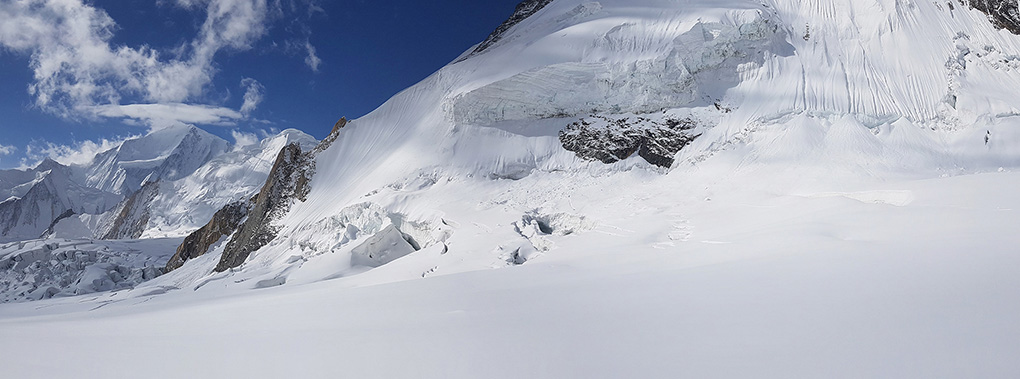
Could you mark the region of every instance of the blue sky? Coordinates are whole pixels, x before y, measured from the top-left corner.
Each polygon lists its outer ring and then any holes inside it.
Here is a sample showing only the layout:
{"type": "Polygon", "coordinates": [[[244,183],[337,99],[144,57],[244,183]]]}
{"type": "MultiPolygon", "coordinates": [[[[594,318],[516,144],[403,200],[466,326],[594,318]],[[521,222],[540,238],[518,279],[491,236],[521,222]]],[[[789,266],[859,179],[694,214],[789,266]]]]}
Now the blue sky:
{"type": "Polygon", "coordinates": [[[190,123],[230,140],[239,135],[255,135],[295,127],[321,139],[341,116],[355,118],[368,113],[396,93],[429,75],[481,40],[510,15],[519,0],[372,1],[368,0],[327,1],[311,0],[163,0],[141,1],[103,0],[19,0],[0,3],[0,169],[29,165],[47,156],[66,162],[79,162],[127,137],[175,123],[190,123]]]}

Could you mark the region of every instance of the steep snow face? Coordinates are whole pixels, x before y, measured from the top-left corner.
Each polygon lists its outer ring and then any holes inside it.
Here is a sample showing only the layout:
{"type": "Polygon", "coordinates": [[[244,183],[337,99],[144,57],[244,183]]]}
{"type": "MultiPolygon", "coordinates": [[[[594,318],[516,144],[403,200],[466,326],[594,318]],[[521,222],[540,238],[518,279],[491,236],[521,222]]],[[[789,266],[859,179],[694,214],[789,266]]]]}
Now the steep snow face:
{"type": "MultiPolygon", "coordinates": [[[[505,39],[520,42],[500,44],[459,65],[472,74],[451,96],[452,116],[455,122],[482,124],[508,119],[529,119],[589,112],[649,112],[673,107],[722,101],[738,111],[734,121],[744,123],[783,114],[807,112],[816,115],[853,114],[874,124],[906,117],[915,122],[970,125],[981,115],[1008,115],[1015,111],[1010,102],[1011,89],[1018,84],[1012,57],[1018,46],[1014,34],[992,27],[984,14],[965,7],[949,7],[939,2],[821,0],[799,1],[772,0],[712,2],[684,1],[595,2],[557,1],[516,26],[505,39]]],[[[457,66],[444,71],[457,72],[457,66]]]]}
{"type": "Polygon", "coordinates": [[[229,150],[229,143],[222,139],[193,126],[179,125],[156,131],[145,136],[125,141],[121,146],[97,156],[91,164],[84,168],[84,182],[87,186],[121,194],[128,194],[138,190],[144,183],[159,181],[175,181],[190,175],[207,162],[229,150]]]}

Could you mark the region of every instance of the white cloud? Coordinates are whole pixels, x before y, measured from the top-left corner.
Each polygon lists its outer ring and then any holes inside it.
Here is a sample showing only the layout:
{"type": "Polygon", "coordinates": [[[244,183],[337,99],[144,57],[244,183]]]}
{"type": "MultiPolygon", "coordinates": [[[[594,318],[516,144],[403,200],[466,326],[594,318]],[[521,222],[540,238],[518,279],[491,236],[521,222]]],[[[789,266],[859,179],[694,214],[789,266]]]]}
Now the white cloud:
{"type": "Polygon", "coordinates": [[[14,146],[9,146],[1,144],[0,145],[0,156],[3,156],[10,155],[16,152],[17,148],[14,146]]]}
{"type": "Polygon", "coordinates": [[[247,89],[243,98],[243,103],[240,109],[240,113],[244,115],[248,115],[255,110],[262,101],[264,97],[265,88],[262,84],[255,80],[250,78],[244,78],[241,82],[241,87],[247,89]]]}
{"type": "Polygon", "coordinates": [[[259,138],[256,134],[252,133],[247,133],[235,130],[231,132],[231,134],[235,141],[235,149],[242,148],[248,146],[254,145],[260,142],[259,138]]]}
{"type": "Polygon", "coordinates": [[[139,137],[137,136],[129,136],[124,138],[114,139],[102,139],[95,141],[88,140],[84,141],[77,141],[67,145],[58,145],[51,142],[47,142],[35,141],[26,146],[26,157],[21,160],[21,169],[35,167],[38,163],[47,158],[51,159],[65,165],[83,165],[92,162],[96,155],[109,150],[120,146],[125,140],[139,137]]]}
{"type": "MultiPolygon", "coordinates": [[[[104,11],[83,0],[18,0],[0,2],[0,46],[10,51],[29,56],[34,78],[28,89],[38,108],[67,118],[118,117],[132,117],[140,111],[146,120],[156,111],[161,118],[174,116],[160,111],[170,107],[182,108],[183,104],[200,101],[216,73],[214,59],[219,52],[227,50],[241,51],[251,49],[268,31],[270,18],[283,16],[277,14],[278,3],[274,1],[272,10],[267,0],[175,0],[177,6],[206,13],[205,18],[194,39],[172,52],[161,53],[144,45],[140,47],[116,46],[110,42],[117,28],[115,21],[104,11]]],[[[196,105],[186,109],[215,117],[197,117],[215,122],[239,118],[216,107],[196,105]]],[[[177,120],[193,123],[196,118],[193,112],[177,120]]],[[[314,1],[304,5],[313,12],[314,1]]],[[[315,56],[313,49],[306,61],[315,56]]],[[[318,57],[311,61],[317,67],[318,57]]],[[[245,105],[258,103],[249,103],[246,93],[245,105]]]]}
{"type": "Polygon", "coordinates": [[[320,58],[317,56],[316,49],[309,41],[305,41],[305,48],[308,54],[305,59],[305,63],[311,68],[313,72],[318,72],[320,66],[322,62],[320,58]]]}
{"type": "Polygon", "coordinates": [[[221,125],[231,125],[245,117],[239,112],[228,108],[211,106],[177,103],[168,103],[166,104],[140,104],[95,106],[91,109],[96,115],[108,118],[124,118],[144,121],[151,125],[169,122],[176,122],[190,124],[221,125]]]}

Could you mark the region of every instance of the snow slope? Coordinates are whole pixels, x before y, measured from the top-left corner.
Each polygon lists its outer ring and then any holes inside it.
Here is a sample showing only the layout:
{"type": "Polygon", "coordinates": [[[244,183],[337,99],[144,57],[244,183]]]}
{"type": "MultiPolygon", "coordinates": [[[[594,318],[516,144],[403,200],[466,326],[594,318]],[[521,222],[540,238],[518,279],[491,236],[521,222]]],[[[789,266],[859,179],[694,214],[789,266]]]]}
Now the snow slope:
{"type": "MultiPolygon", "coordinates": [[[[903,181],[862,181],[853,186],[807,189],[800,185],[754,185],[776,174],[794,184],[798,173],[744,172],[739,179],[712,174],[684,175],[706,181],[684,185],[669,177],[650,177],[642,192],[662,196],[639,198],[581,188],[572,198],[594,197],[589,207],[630,206],[633,212],[605,213],[598,229],[576,236],[546,236],[559,247],[521,266],[442,275],[442,268],[425,279],[398,280],[433,256],[412,260],[417,253],[361,275],[310,284],[241,292],[224,290],[235,278],[223,277],[167,292],[169,274],[136,288],[86,299],[62,299],[0,306],[0,360],[6,363],[6,374],[18,377],[86,376],[129,377],[156,367],[167,377],[278,376],[325,377],[665,377],[688,376],[735,377],[1009,377],[1018,370],[1019,332],[1014,316],[1019,310],[1015,222],[1020,203],[1011,191],[1020,181],[1015,172],[903,181]],[[186,363],[166,364],[167,358],[183,351],[188,351],[186,363]],[[644,229],[660,231],[659,240],[640,240],[644,229]]],[[[492,234],[466,223],[456,233],[491,242],[492,234]]],[[[232,286],[256,287],[250,280],[232,286]]]]}
{"type": "Polygon", "coordinates": [[[1014,107],[1020,74],[1014,65],[1020,38],[996,27],[978,10],[938,3],[899,0],[553,1],[500,34],[341,130],[338,139],[317,155],[308,195],[270,223],[277,237],[230,270],[213,273],[228,239],[174,271],[130,289],[84,298],[0,305],[0,358],[22,363],[12,374],[49,376],[108,372],[106,356],[123,357],[124,375],[157,366],[168,376],[539,377],[831,377],[1007,377],[1018,370],[1020,331],[1013,320],[1020,307],[1016,226],[1020,159],[1020,115],[1014,107]],[[636,155],[608,164],[583,158],[563,148],[559,132],[582,119],[618,120],[631,117],[696,119],[699,136],[677,154],[671,167],[658,167],[636,155]],[[189,364],[165,364],[186,349],[189,364]],[[91,348],[100,340],[112,342],[99,352],[91,348]]]}

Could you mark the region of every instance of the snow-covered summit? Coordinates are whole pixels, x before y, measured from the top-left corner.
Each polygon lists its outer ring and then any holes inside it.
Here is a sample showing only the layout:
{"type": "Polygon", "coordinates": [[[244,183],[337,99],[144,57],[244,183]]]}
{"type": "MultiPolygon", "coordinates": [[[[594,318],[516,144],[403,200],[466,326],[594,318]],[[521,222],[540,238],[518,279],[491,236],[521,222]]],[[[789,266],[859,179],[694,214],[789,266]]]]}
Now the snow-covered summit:
{"type": "Polygon", "coordinates": [[[97,155],[91,164],[84,167],[84,180],[86,185],[103,190],[123,194],[133,193],[149,182],[178,180],[190,175],[207,162],[229,150],[230,144],[222,139],[191,125],[177,125],[158,130],[144,136],[123,142],[119,147],[97,155]]]}

